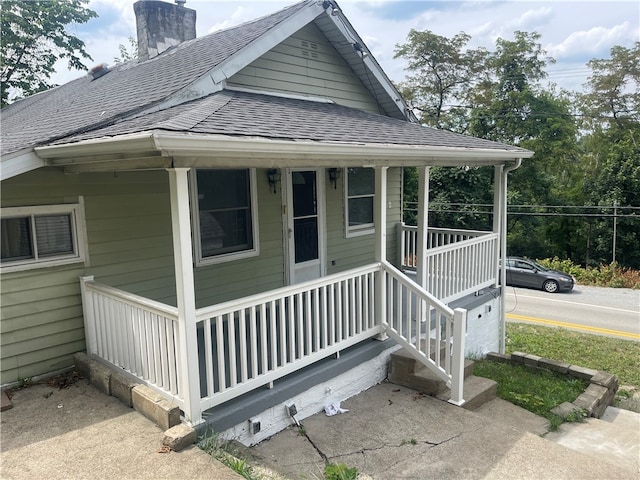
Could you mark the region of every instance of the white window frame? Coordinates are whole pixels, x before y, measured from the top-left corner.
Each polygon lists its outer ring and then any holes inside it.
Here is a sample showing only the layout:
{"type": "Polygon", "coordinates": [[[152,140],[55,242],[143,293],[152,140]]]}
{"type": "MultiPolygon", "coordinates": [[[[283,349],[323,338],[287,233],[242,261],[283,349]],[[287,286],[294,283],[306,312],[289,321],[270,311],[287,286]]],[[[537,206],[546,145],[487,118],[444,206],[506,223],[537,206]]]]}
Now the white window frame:
{"type": "Polygon", "coordinates": [[[5,261],[0,264],[0,271],[5,272],[19,271],[85,262],[87,249],[86,240],[86,231],[83,198],[79,197],[79,203],[16,207],[6,207],[0,209],[0,215],[3,219],[7,218],[34,217],[46,215],[70,215],[71,223],[71,231],[73,246],[73,253],[37,258],[24,259],[12,261],[5,261]]]}
{"type": "MultiPolygon", "coordinates": [[[[194,262],[197,267],[218,264],[256,256],[260,254],[259,245],[258,210],[256,169],[238,168],[237,170],[249,170],[249,186],[253,244],[253,248],[235,252],[203,257],[201,239],[199,207],[197,183],[197,169],[190,170],[190,183],[191,211],[193,234],[194,262]]],[[[220,169],[212,168],[210,169],[199,169],[202,170],[222,170],[220,169]]]]}
{"type": "MultiPolygon", "coordinates": [[[[366,224],[355,226],[349,226],[349,202],[350,198],[357,198],[372,197],[373,199],[375,210],[375,176],[374,179],[374,188],[371,194],[363,195],[349,196],[349,168],[344,168],[342,172],[342,176],[344,180],[344,208],[345,230],[345,237],[348,238],[373,234],[375,233],[375,223],[366,224]]],[[[369,168],[367,167],[355,167],[358,168],[369,168]]]]}

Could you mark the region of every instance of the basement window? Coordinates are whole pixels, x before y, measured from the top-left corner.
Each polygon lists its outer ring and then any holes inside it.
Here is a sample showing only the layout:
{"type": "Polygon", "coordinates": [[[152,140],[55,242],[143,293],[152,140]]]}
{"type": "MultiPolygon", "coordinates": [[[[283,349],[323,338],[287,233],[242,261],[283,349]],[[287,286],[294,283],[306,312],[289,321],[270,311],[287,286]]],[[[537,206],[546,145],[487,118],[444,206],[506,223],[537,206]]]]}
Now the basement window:
{"type": "Polygon", "coordinates": [[[81,204],[55,205],[2,208],[0,237],[1,247],[1,263],[3,271],[22,270],[74,263],[84,262],[84,221],[81,204]]]}

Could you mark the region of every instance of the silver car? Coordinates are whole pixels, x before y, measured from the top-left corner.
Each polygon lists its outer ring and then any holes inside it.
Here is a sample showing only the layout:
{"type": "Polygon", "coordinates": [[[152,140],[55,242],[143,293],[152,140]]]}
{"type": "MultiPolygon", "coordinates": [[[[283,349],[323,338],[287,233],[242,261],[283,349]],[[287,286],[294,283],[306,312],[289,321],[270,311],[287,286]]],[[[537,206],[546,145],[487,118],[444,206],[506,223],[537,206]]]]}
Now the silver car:
{"type": "Polygon", "coordinates": [[[506,276],[507,280],[506,284],[510,286],[525,287],[540,289],[550,293],[562,291],[572,291],[575,281],[573,277],[566,273],[549,269],[532,260],[516,257],[508,257],[506,265],[506,276]]]}

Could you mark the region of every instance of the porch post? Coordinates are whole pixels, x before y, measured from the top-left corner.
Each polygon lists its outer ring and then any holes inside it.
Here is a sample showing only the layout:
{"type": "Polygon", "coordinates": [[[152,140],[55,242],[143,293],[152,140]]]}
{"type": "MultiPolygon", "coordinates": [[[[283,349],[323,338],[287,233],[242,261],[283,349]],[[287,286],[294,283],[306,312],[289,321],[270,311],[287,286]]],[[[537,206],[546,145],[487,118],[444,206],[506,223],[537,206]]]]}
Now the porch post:
{"type": "Polygon", "coordinates": [[[502,260],[499,273],[500,279],[500,312],[499,353],[505,353],[506,319],[506,261],[507,249],[506,245],[507,217],[507,177],[503,165],[496,166],[495,175],[495,195],[494,204],[498,204],[494,209],[494,229],[497,229],[499,236],[499,248],[498,257],[502,260]]]}
{"type": "Polygon", "coordinates": [[[170,190],[172,225],[178,318],[179,343],[178,348],[179,390],[184,402],[184,413],[186,419],[192,426],[203,422],[200,401],[200,388],[198,354],[196,327],[196,313],[190,214],[189,205],[188,174],[189,168],[168,168],[170,190]]]}
{"type": "Polygon", "coordinates": [[[465,339],[467,316],[467,309],[458,308],[454,310],[453,341],[452,361],[451,372],[452,377],[451,384],[451,396],[449,402],[458,406],[464,405],[465,401],[463,397],[465,339]]]}
{"type": "MultiPolygon", "coordinates": [[[[502,210],[503,206],[502,202],[503,198],[502,186],[503,188],[502,177],[503,165],[498,165],[494,167],[493,217],[493,227],[492,225],[493,232],[498,234],[498,240],[496,247],[495,255],[498,260],[501,256],[501,247],[503,242],[501,225],[502,223],[502,210]]],[[[500,269],[496,262],[495,269],[496,286],[499,286],[500,282],[498,280],[499,271],[500,269]]]]}
{"type": "MultiPolygon", "coordinates": [[[[387,167],[375,167],[375,194],[374,213],[375,235],[375,258],[376,262],[381,263],[387,261],[386,249],[387,217],[386,213],[387,199],[387,167]]],[[[377,339],[384,340],[387,338],[386,332],[387,320],[387,297],[386,276],[382,268],[379,272],[378,281],[376,284],[376,322],[380,329],[377,339]]]]}
{"type": "Polygon", "coordinates": [[[425,290],[429,291],[427,266],[425,260],[426,253],[428,246],[428,205],[429,183],[429,167],[418,167],[418,174],[419,183],[418,210],[417,221],[418,231],[416,253],[418,254],[417,263],[417,281],[425,290]]]}
{"type": "MultiPolygon", "coordinates": [[[[429,186],[429,179],[430,167],[418,167],[418,207],[417,224],[418,230],[416,250],[417,258],[416,272],[417,276],[416,280],[420,286],[429,292],[431,287],[428,281],[428,263],[426,260],[428,245],[428,208],[429,186]]],[[[421,322],[427,321],[429,312],[425,301],[420,301],[419,308],[417,314],[421,322]]],[[[431,328],[427,324],[427,329],[431,328]]]]}

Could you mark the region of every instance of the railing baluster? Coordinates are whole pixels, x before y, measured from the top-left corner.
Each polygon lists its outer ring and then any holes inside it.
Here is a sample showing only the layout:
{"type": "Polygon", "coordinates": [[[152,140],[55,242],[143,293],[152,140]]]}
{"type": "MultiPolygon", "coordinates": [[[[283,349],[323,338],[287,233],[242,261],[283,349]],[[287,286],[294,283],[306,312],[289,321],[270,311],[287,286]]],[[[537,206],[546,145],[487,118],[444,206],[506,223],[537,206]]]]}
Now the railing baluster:
{"type": "Polygon", "coordinates": [[[251,364],[251,378],[255,378],[259,375],[258,368],[258,350],[257,331],[257,327],[256,308],[253,304],[249,309],[250,344],[251,364]]]}
{"type": "Polygon", "coordinates": [[[320,290],[321,294],[321,298],[319,298],[319,304],[321,300],[321,309],[322,339],[322,343],[321,341],[322,348],[326,348],[329,344],[328,319],[328,311],[330,308],[330,304],[328,300],[327,291],[327,285],[323,285],[320,290]]]}
{"type": "Polygon", "coordinates": [[[355,279],[353,278],[348,280],[346,285],[348,288],[348,300],[347,302],[349,306],[349,336],[352,336],[356,334],[356,306],[355,283],[355,279]]]}
{"type": "Polygon", "coordinates": [[[214,318],[216,331],[216,343],[217,359],[218,381],[218,392],[222,392],[226,390],[227,386],[226,379],[226,364],[224,354],[224,339],[223,328],[224,330],[223,321],[224,321],[222,316],[218,316],[214,318]]]}
{"type": "Polygon", "coordinates": [[[320,350],[321,346],[320,329],[320,292],[318,288],[316,288],[311,291],[311,296],[313,300],[313,351],[314,353],[320,350]]]}
{"type": "Polygon", "coordinates": [[[342,291],[342,282],[336,283],[336,341],[339,342],[343,339],[343,324],[342,326],[343,318],[342,291]]]}
{"type": "Polygon", "coordinates": [[[312,321],[311,314],[312,310],[311,299],[311,292],[306,290],[303,294],[304,302],[304,324],[303,335],[305,338],[305,356],[311,354],[312,344],[312,321]]]}
{"type": "Polygon", "coordinates": [[[276,301],[272,300],[269,304],[269,320],[270,332],[271,366],[271,370],[277,368],[278,339],[277,330],[277,318],[276,301]]]}
{"type": "Polygon", "coordinates": [[[210,396],[215,393],[214,378],[213,349],[211,323],[211,319],[208,318],[203,321],[204,347],[205,370],[207,389],[207,395],[210,396]]]}
{"type": "Polygon", "coordinates": [[[178,357],[174,354],[177,350],[177,345],[178,345],[175,333],[175,323],[172,321],[167,321],[167,334],[169,358],[168,363],[169,376],[170,380],[168,387],[169,391],[174,395],[178,393],[177,368],[176,361],[178,357]]]}
{"type": "Polygon", "coordinates": [[[247,336],[247,330],[246,326],[247,320],[247,312],[245,308],[244,308],[238,310],[239,334],[238,342],[239,342],[240,371],[240,382],[246,382],[248,379],[248,367],[247,336]]]}
{"type": "Polygon", "coordinates": [[[227,328],[228,360],[229,368],[229,387],[234,387],[237,383],[237,366],[236,349],[235,316],[237,311],[235,311],[228,314],[227,328]]]}
{"type": "Polygon", "coordinates": [[[265,303],[261,303],[259,306],[260,332],[260,357],[261,361],[260,370],[260,374],[265,374],[268,370],[268,365],[267,336],[268,336],[266,312],[265,303]]]}
{"type": "Polygon", "coordinates": [[[362,305],[363,297],[363,281],[362,277],[358,277],[354,279],[355,284],[356,282],[355,289],[356,294],[354,301],[356,305],[356,333],[359,333],[363,331],[363,303],[362,305]]]}
{"type": "Polygon", "coordinates": [[[280,353],[279,366],[284,366],[287,362],[287,341],[286,343],[287,323],[286,300],[284,297],[279,299],[279,317],[278,315],[280,329],[279,334],[280,332],[280,347],[279,351],[280,353]]]}

